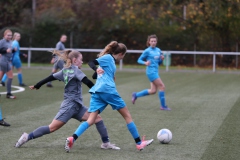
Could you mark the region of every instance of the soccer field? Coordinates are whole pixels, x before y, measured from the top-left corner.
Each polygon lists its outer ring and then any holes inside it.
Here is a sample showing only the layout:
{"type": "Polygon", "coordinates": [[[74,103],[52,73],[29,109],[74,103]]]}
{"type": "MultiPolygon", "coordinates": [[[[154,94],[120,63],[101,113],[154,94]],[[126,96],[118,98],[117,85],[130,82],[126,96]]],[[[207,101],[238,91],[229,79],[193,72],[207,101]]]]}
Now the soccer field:
{"type": "MultiPolygon", "coordinates": [[[[64,83],[57,81],[53,82],[54,88],[48,88],[44,86],[38,90],[33,91],[27,88],[24,92],[16,93],[17,99],[13,100],[6,99],[4,94],[0,99],[0,103],[4,117],[7,117],[6,121],[11,124],[11,127],[4,127],[0,126],[0,160],[24,160],[28,159],[41,160],[59,160],[78,159],[85,160],[89,159],[98,160],[137,160],[141,159],[148,160],[225,160],[237,160],[240,156],[240,115],[240,95],[239,74],[195,73],[164,72],[160,74],[163,81],[166,87],[166,102],[173,111],[161,111],[159,108],[159,100],[157,94],[137,99],[135,106],[131,102],[131,92],[138,91],[151,87],[147,79],[144,72],[126,72],[122,71],[116,73],[116,82],[119,93],[125,101],[128,107],[141,136],[146,135],[147,139],[154,138],[154,142],[141,152],[136,149],[134,141],[127,128],[124,120],[117,111],[113,111],[109,106],[101,115],[107,127],[111,142],[117,144],[121,149],[120,151],[100,149],[101,141],[95,126],[90,127],[76,142],[70,153],[65,153],[64,147],[65,139],[69,136],[71,136],[80,123],[75,120],[70,120],[66,125],[56,132],[28,142],[20,148],[14,148],[14,145],[23,132],[29,133],[40,126],[47,125],[51,122],[58,110],[63,98],[63,91],[64,83]],[[159,144],[156,138],[157,132],[163,128],[169,128],[172,132],[173,138],[170,144],[159,144]]],[[[49,76],[50,70],[41,69],[23,69],[24,83],[31,85],[35,84],[42,79],[49,76]]],[[[86,86],[83,86],[83,96],[85,105],[89,106],[90,95],[86,86]]],[[[92,71],[85,70],[85,73],[91,78],[92,71]]],[[[13,85],[18,85],[16,76],[13,81],[13,85]]],[[[5,92],[5,88],[0,86],[0,92],[5,92]]]]}

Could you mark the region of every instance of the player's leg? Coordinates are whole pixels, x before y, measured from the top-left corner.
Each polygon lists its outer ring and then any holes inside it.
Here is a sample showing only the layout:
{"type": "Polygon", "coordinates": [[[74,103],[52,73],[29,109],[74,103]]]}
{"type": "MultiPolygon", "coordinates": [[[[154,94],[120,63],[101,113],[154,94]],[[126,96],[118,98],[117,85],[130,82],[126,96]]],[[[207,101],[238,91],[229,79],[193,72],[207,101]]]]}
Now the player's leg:
{"type": "Polygon", "coordinates": [[[151,87],[150,89],[146,89],[139,92],[133,92],[132,95],[132,103],[135,104],[135,102],[137,99],[137,98],[153,94],[155,94],[157,89],[157,88],[158,87],[153,84],[152,83],[155,79],[159,78],[159,76],[156,72],[156,74],[147,74],[147,76],[150,82],[151,87]]]}
{"type": "Polygon", "coordinates": [[[142,141],[141,139],[136,126],[132,119],[132,118],[128,109],[127,110],[127,106],[126,106],[118,110],[118,111],[122,116],[125,120],[127,124],[127,127],[132,136],[135,141],[136,145],[136,148],[141,151],[142,150],[147,146],[151,144],[153,141],[153,139],[149,140],[145,140],[145,136],[144,135],[142,141]]]}
{"type": "Polygon", "coordinates": [[[7,80],[7,76],[8,75],[4,74],[1,80],[1,83],[0,84],[3,86],[5,86],[6,80],[7,80]]]}
{"type": "Polygon", "coordinates": [[[8,78],[7,83],[7,93],[6,98],[12,99],[16,99],[16,96],[12,95],[11,92],[11,88],[13,77],[13,72],[10,65],[8,64],[7,68],[7,72],[6,73],[8,78]]]}
{"type": "Polygon", "coordinates": [[[22,68],[22,64],[20,60],[17,60],[13,62],[13,67],[17,67],[16,68],[18,72],[18,78],[19,86],[21,86],[25,87],[26,86],[23,82],[22,70],[21,66],[22,68]]]}
{"type": "MultiPolygon", "coordinates": [[[[50,87],[54,87],[53,86],[51,82],[52,81],[48,82],[46,86],[52,88],[50,87]]],[[[52,75],[57,72],[57,69],[53,68],[51,74],[52,75]]],[[[54,63],[54,65],[55,65],[55,64],[54,63]]]]}
{"type": "Polygon", "coordinates": [[[163,110],[169,110],[167,111],[171,110],[171,109],[167,107],[165,97],[165,86],[161,79],[159,78],[155,80],[154,79],[153,83],[159,90],[158,94],[160,102],[160,109],[163,110]]]}
{"type": "MultiPolygon", "coordinates": [[[[102,142],[101,147],[103,149],[110,149],[119,150],[121,149],[114,144],[110,143],[110,142],[108,134],[107,129],[100,115],[98,115],[95,121],[95,125],[101,137],[102,142]]],[[[81,120],[83,121],[87,121],[88,118],[90,114],[87,110],[81,120]]]]}
{"type": "Polygon", "coordinates": [[[30,140],[32,140],[40,137],[44,135],[49,134],[57,130],[62,127],[65,123],[61,121],[54,119],[49,126],[43,126],[39,127],[33,131],[28,134],[27,133],[23,133],[21,137],[19,139],[15,145],[15,147],[19,148],[20,147],[24,144],[30,140]]]}
{"type": "Polygon", "coordinates": [[[0,125],[8,127],[11,125],[6,122],[4,120],[2,116],[2,112],[0,107],[0,125]]]}
{"type": "Polygon", "coordinates": [[[67,152],[71,151],[70,150],[73,146],[74,141],[76,141],[80,135],[81,136],[89,127],[90,126],[95,123],[95,121],[98,115],[98,111],[97,111],[95,112],[90,113],[88,120],[82,123],[81,123],[72,136],[67,138],[65,142],[65,151],[67,152]]]}

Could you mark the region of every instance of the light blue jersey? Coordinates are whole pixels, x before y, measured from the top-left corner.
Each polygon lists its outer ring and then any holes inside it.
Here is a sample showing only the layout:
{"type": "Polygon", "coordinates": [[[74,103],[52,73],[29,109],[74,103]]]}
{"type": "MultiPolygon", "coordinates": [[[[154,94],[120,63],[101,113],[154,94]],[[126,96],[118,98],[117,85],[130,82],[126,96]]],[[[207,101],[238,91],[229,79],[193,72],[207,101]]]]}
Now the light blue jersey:
{"type": "Polygon", "coordinates": [[[160,64],[162,63],[161,56],[161,50],[158,48],[157,47],[153,48],[151,46],[144,50],[144,51],[139,58],[138,61],[139,64],[144,64],[146,60],[147,61],[150,61],[150,65],[146,67],[146,74],[149,74],[158,73],[158,69],[160,64]]]}
{"type": "Polygon", "coordinates": [[[12,43],[12,48],[16,48],[17,49],[13,54],[12,60],[13,62],[16,61],[20,60],[20,46],[18,41],[16,40],[15,39],[12,43]]]}
{"type": "Polygon", "coordinates": [[[108,54],[96,59],[98,61],[99,65],[104,71],[104,73],[100,75],[98,75],[96,83],[89,91],[91,93],[100,92],[112,94],[118,94],[116,88],[115,81],[114,83],[114,78],[116,70],[116,67],[114,58],[109,54],[108,54]]]}
{"type": "Polygon", "coordinates": [[[151,82],[152,82],[158,78],[160,78],[158,71],[159,66],[162,62],[161,55],[161,50],[158,48],[157,47],[153,48],[151,46],[144,50],[144,51],[139,58],[138,61],[139,64],[145,64],[146,61],[150,61],[150,65],[146,67],[146,74],[148,78],[150,81],[151,82]]]}

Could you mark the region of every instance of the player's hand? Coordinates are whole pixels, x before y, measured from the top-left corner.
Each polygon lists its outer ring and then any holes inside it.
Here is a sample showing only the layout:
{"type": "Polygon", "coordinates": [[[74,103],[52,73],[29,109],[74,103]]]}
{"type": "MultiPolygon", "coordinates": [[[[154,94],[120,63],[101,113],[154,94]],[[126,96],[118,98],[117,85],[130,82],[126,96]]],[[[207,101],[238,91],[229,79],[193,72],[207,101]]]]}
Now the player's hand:
{"type": "Polygon", "coordinates": [[[52,58],[50,62],[52,64],[54,64],[55,58],[52,58]]]}
{"type": "Polygon", "coordinates": [[[98,75],[99,74],[103,74],[104,72],[104,70],[103,69],[99,67],[96,71],[98,75]]]}
{"type": "Polygon", "coordinates": [[[27,54],[23,54],[24,57],[27,58],[27,54]]]}
{"type": "Polygon", "coordinates": [[[29,88],[32,90],[37,89],[33,86],[29,86],[29,88]]]}
{"type": "Polygon", "coordinates": [[[151,65],[150,64],[150,61],[146,61],[145,64],[147,66],[151,65]]]}
{"type": "Polygon", "coordinates": [[[164,56],[162,54],[160,57],[161,60],[164,60],[164,56]]]}
{"type": "Polygon", "coordinates": [[[11,53],[12,49],[11,51],[11,48],[9,48],[5,51],[7,51],[7,53],[11,53]]]}

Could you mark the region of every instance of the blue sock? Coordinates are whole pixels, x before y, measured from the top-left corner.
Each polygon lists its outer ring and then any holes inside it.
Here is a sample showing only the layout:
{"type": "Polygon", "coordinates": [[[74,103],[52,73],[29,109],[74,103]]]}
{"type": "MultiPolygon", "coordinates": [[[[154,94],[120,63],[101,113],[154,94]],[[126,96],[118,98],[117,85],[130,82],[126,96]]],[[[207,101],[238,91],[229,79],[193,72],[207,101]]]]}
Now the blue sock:
{"type": "Polygon", "coordinates": [[[0,120],[2,120],[2,116],[1,107],[0,110],[0,120]]]}
{"type": "Polygon", "coordinates": [[[1,81],[4,82],[6,82],[7,76],[5,73],[4,76],[3,76],[1,81]]]}
{"type": "Polygon", "coordinates": [[[89,125],[87,122],[84,122],[80,125],[79,126],[77,129],[74,133],[74,135],[75,133],[78,137],[82,134],[88,129],[89,125]]]}
{"type": "MultiPolygon", "coordinates": [[[[129,122],[131,123],[127,124],[127,127],[129,131],[134,139],[138,139],[139,138],[139,134],[136,126],[134,122],[129,122]]],[[[137,143],[137,144],[141,144],[141,141],[140,141],[138,142],[137,143]]]]}
{"type": "Polygon", "coordinates": [[[148,90],[149,89],[144,89],[146,90],[143,90],[139,92],[136,93],[136,97],[140,97],[144,96],[149,95],[148,90]]]}
{"type": "Polygon", "coordinates": [[[18,73],[18,78],[19,84],[22,84],[22,73],[18,73]]]}
{"type": "Polygon", "coordinates": [[[160,102],[162,107],[165,108],[166,107],[165,102],[165,92],[163,91],[159,91],[158,95],[159,95],[160,102]]]}

